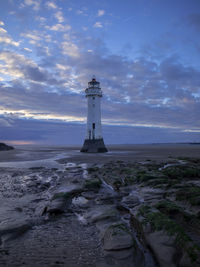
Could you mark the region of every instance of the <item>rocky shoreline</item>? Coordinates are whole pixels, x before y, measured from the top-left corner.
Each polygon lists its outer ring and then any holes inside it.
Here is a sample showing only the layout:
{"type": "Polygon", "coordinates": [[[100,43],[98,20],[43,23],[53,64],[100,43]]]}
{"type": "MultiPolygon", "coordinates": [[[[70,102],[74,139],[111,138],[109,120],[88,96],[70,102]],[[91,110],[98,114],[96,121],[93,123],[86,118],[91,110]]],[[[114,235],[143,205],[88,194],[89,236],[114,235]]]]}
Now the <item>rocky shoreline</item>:
{"type": "Polygon", "coordinates": [[[12,150],[15,148],[11,146],[8,146],[8,145],[4,143],[0,143],[0,151],[5,151],[12,150]]]}
{"type": "Polygon", "coordinates": [[[200,159],[188,158],[170,158],[165,162],[159,162],[148,160],[141,162],[134,162],[119,160],[110,161],[106,163],[86,165],[82,163],[70,164],[67,159],[58,160],[62,169],[40,167],[36,168],[22,169],[1,168],[1,177],[0,181],[1,201],[4,205],[0,209],[0,233],[1,237],[0,266],[103,266],[126,266],[149,267],[160,266],[164,267],[171,266],[187,267],[200,265],[200,215],[199,211],[200,201],[200,159]]]}

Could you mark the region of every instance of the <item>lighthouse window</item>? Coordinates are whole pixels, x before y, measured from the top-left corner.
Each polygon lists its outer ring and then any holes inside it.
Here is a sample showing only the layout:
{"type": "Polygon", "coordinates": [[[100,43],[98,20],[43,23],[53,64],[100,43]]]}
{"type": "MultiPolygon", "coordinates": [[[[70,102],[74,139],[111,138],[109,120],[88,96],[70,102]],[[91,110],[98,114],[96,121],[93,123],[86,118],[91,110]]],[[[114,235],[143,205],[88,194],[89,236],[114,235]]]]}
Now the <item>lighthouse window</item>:
{"type": "Polygon", "coordinates": [[[93,100],[95,100],[95,97],[93,97],[93,100]]]}
{"type": "Polygon", "coordinates": [[[93,123],[92,126],[93,129],[95,129],[95,123],[93,123]]]}

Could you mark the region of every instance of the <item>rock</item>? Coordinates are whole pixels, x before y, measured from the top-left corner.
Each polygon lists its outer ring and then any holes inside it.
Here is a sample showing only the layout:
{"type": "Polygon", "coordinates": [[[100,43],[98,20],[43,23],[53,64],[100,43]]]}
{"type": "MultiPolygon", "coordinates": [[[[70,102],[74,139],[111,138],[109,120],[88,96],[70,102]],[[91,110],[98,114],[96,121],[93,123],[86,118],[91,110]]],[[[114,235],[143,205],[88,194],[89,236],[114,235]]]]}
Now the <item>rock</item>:
{"type": "Polygon", "coordinates": [[[105,232],[103,239],[103,245],[104,249],[109,251],[126,249],[134,246],[134,242],[133,238],[130,233],[126,227],[123,223],[117,223],[119,224],[114,224],[108,227],[106,231],[105,232]]]}
{"type": "Polygon", "coordinates": [[[82,196],[78,196],[80,197],[76,197],[72,199],[72,203],[75,207],[76,206],[80,207],[85,208],[89,206],[88,204],[88,200],[84,197],[82,196]]]}
{"type": "Polygon", "coordinates": [[[96,193],[92,191],[85,191],[87,192],[82,192],[81,195],[87,199],[90,200],[95,198],[96,197],[96,193]]]}
{"type": "MultiPolygon", "coordinates": [[[[52,199],[47,208],[46,211],[48,213],[51,215],[55,215],[64,213],[67,207],[67,201],[69,201],[65,198],[63,197],[59,197],[61,198],[52,199]]],[[[44,212],[43,213],[44,215],[44,212]]]]}
{"type": "Polygon", "coordinates": [[[155,232],[148,234],[145,236],[147,243],[153,252],[153,253],[159,264],[159,266],[164,267],[176,267],[176,265],[173,260],[176,254],[176,250],[174,246],[174,238],[169,236],[165,233],[162,231],[159,231],[155,232]]]}
{"type": "Polygon", "coordinates": [[[99,178],[94,178],[92,179],[85,179],[85,189],[87,190],[91,190],[97,192],[98,192],[99,188],[100,189],[102,182],[99,178]]]}
{"type": "Polygon", "coordinates": [[[46,214],[48,208],[48,204],[50,204],[46,201],[42,201],[40,202],[36,205],[35,210],[34,212],[36,216],[40,216],[39,217],[44,215],[45,214],[46,214]]]}
{"type": "Polygon", "coordinates": [[[64,213],[68,205],[71,204],[72,199],[75,195],[80,194],[83,190],[83,186],[78,184],[69,184],[64,187],[60,188],[60,190],[55,193],[46,210],[46,212],[50,214],[50,215],[54,214],[59,214],[64,213]]]}
{"type": "Polygon", "coordinates": [[[133,191],[135,188],[135,186],[127,186],[125,187],[121,187],[120,189],[120,193],[122,196],[126,196],[130,194],[132,190],[133,191]]]}
{"type": "Polygon", "coordinates": [[[83,185],[79,184],[75,184],[71,183],[73,184],[69,184],[64,187],[63,187],[59,189],[58,190],[56,194],[55,192],[55,195],[59,195],[60,193],[60,195],[64,194],[62,195],[67,194],[69,197],[70,195],[73,196],[80,193],[84,190],[83,185]]]}
{"type": "Polygon", "coordinates": [[[21,235],[27,231],[27,230],[31,229],[32,225],[30,221],[26,220],[19,219],[13,220],[15,219],[8,221],[7,220],[0,223],[0,235],[3,241],[5,241],[13,239],[21,235]],[[2,237],[3,235],[3,239],[2,237]]]}
{"type": "MultiPolygon", "coordinates": [[[[101,220],[103,221],[98,221],[96,224],[96,226],[99,232],[100,239],[103,239],[104,235],[106,231],[113,223],[113,221],[111,220],[101,220]]],[[[118,222],[121,223],[121,221],[118,222]]]]}
{"type": "MultiPolygon", "coordinates": [[[[139,240],[142,244],[145,244],[145,238],[144,233],[146,232],[146,228],[149,228],[149,224],[146,225],[142,224],[142,223],[144,219],[144,217],[140,215],[136,214],[138,213],[137,209],[135,210],[131,210],[130,214],[131,218],[130,219],[130,223],[133,229],[136,231],[137,235],[137,236],[139,240]]],[[[148,229],[150,231],[147,231],[148,233],[152,230],[150,229],[152,228],[148,229]]]]}
{"type": "Polygon", "coordinates": [[[85,215],[85,219],[92,223],[93,223],[104,220],[111,220],[116,219],[120,216],[119,215],[116,209],[115,210],[115,206],[111,206],[107,205],[105,206],[103,205],[98,207],[98,206],[93,209],[92,209],[87,213],[85,215]]]}
{"type": "Polygon", "coordinates": [[[14,148],[14,147],[6,145],[7,144],[1,143],[0,144],[0,151],[2,151],[13,150],[14,148]]]}
{"type": "Polygon", "coordinates": [[[104,204],[109,205],[113,205],[116,201],[117,199],[118,201],[118,194],[117,194],[114,192],[106,192],[102,190],[101,191],[103,192],[99,192],[98,196],[96,193],[96,197],[95,201],[97,204],[104,205],[104,204]]]}
{"type": "Polygon", "coordinates": [[[199,261],[197,262],[191,262],[191,260],[186,252],[184,252],[179,262],[178,261],[178,266],[181,267],[192,267],[190,266],[195,267],[199,267],[199,261]]]}
{"type": "Polygon", "coordinates": [[[141,203],[140,202],[140,201],[138,197],[131,194],[127,195],[129,196],[123,197],[122,201],[122,205],[123,204],[129,207],[129,208],[133,208],[141,203]]]}
{"type": "Polygon", "coordinates": [[[105,266],[114,266],[119,267],[123,266],[128,267],[144,267],[146,266],[143,253],[142,252],[139,248],[131,247],[131,248],[114,251],[105,251],[105,263],[106,261],[107,265],[96,265],[100,267],[100,266],[104,267],[105,266]]]}

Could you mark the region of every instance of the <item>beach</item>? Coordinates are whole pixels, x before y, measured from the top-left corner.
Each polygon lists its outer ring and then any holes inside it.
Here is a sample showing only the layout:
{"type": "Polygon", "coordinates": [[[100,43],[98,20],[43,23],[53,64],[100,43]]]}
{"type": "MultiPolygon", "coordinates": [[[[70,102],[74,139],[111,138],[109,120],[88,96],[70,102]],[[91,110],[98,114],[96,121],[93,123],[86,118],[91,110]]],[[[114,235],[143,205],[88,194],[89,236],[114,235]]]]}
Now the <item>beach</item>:
{"type": "Polygon", "coordinates": [[[0,256],[0,266],[122,266],[152,267],[157,266],[198,266],[199,260],[200,231],[198,225],[200,217],[199,210],[200,168],[200,145],[190,144],[153,144],[149,145],[122,145],[108,146],[109,153],[79,153],[80,147],[32,146],[16,146],[15,150],[0,152],[0,188],[1,193],[0,224],[1,241],[0,256]],[[176,240],[179,235],[182,248],[178,245],[176,240]],[[164,224],[169,221],[168,231],[164,224]],[[184,196],[184,191],[192,193],[184,196]],[[160,219],[163,226],[157,224],[160,219]]]}

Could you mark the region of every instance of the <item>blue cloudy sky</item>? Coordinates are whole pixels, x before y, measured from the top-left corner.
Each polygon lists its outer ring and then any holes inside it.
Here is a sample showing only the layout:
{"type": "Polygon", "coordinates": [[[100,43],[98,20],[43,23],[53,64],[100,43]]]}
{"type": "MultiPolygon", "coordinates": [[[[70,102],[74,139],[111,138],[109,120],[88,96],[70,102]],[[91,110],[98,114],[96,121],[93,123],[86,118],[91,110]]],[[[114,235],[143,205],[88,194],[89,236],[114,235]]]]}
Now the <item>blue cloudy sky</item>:
{"type": "Polygon", "coordinates": [[[103,92],[102,105],[102,118],[104,139],[107,144],[121,143],[188,142],[200,142],[200,0],[194,0],[48,0],[0,0],[0,140],[16,144],[30,143],[47,144],[82,144],[86,133],[86,100],[84,96],[84,90],[93,74],[100,81],[103,92]]]}

